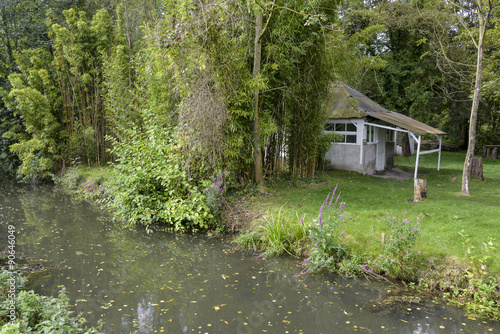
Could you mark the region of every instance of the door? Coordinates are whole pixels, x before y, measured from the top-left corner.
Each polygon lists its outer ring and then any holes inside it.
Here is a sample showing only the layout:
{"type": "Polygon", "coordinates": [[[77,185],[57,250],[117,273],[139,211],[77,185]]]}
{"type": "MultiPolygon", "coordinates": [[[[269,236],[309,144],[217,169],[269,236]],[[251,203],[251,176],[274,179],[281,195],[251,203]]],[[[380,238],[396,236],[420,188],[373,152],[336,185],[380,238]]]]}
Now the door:
{"type": "Polygon", "coordinates": [[[381,128],[376,128],[376,133],[377,137],[376,139],[377,143],[376,154],[376,171],[380,171],[385,169],[386,157],[386,131],[388,130],[381,128]]]}

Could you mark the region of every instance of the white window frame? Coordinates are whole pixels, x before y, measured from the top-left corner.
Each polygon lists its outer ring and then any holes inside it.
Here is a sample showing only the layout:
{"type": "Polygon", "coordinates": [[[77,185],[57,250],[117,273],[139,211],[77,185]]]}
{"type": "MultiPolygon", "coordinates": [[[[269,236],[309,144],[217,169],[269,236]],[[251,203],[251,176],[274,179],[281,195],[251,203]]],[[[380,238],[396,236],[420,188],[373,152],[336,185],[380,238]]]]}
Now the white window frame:
{"type": "Polygon", "coordinates": [[[338,134],[343,136],[343,141],[335,141],[332,143],[343,145],[358,145],[357,127],[356,124],[348,120],[331,120],[325,124],[324,129],[325,132],[338,134]],[[340,126],[340,130],[326,130],[326,126],[330,126],[334,129],[340,126]],[[354,136],[354,142],[347,142],[348,136],[354,136]],[[353,126],[353,130],[347,130],[349,126],[353,126]]]}

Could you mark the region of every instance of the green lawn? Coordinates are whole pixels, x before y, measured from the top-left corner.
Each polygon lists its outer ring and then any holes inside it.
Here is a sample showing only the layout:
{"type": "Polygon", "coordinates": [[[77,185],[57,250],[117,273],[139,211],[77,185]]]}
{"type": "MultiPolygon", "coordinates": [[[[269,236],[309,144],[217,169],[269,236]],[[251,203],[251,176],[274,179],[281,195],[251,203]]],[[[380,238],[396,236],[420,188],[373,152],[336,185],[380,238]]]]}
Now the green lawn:
{"type": "MultiPolygon", "coordinates": [[[[464,259],[465,250],[458,232],[462,230],[468,234],[477,254],[482,254],[482,243],[495,238],[494,245],[498,247],[500,240],[500,160],[483,160],[485,181],[479,180],[471,180],[471,197],[460,194],[462,171],[465,153],[457,153],[443,152],[441,170],[437,171],[437,154],[422,155],[419,166],[419,177],[427,180],[427,198],[420,203],[409,203],[408,199],[413,198],[413,179],[401,181],[361,175],[357,173],[338,171],[324,172],[313,178],[296,182],[270,181],[266,189],[275,196],[255,197],[255,208],[277,216],[280,207],[284,209],[288,219],[297,221],[303,215],[307,221],[317,216],[320,207],[328,194],[338,185],[338,190],[342,192],[341,200],[346,202],[344,225],[345,225],[347,246],[359,253],[371,256],[377,256],[381,249],[380,237],[383,231],[388,235],[390,231],[385,220],[389,216],[399,216],[414,220],[419,217],[421,229],[418,248],[424,257],[433,257],[437,259],[464,259]]],[[[489,273],[500,275],[500,252],[490,252],[489,273]]],[[[396,157],[396,167],[409,171],[414,171],[415,158],[396,157]]]]}

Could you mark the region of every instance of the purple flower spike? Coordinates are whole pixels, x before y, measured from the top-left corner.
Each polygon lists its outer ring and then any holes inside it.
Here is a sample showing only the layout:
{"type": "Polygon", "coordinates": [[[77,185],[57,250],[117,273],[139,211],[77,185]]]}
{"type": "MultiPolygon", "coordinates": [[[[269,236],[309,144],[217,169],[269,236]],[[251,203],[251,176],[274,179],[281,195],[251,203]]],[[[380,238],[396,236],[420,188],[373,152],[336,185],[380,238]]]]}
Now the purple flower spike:
{"type": "Polygon", "coordinates": [[[324,204],[323,204],[320,209],[319,214],[321,214],[324,209],[324,204]]]}
{"type": "Polygon", "coordinates": [[[328,194],[326,199],[325,202],[326,204],[328,202],[329,198],[329,194],[328,194]]]}
{"type": "MultiPolygon", "coordinates": [[[[345,216],[345,214],[344,214],[340,217],[339,221],[341,221],[345,216]]],[[[344,232],[345,232],[345,231],[344,230],[344,232]]]]}
{"type": "Polygon", "coordinates": [[[342,192],[340,192],[335,201],[336,204],[339,199],[341,194],[341,193],[342,192]]]}
{"type": "Polygon", "coordinates": [[[318,243],[316,241],[315,247],[317,248],[318,247],[318,243]]]}
{"type": "Polygon", "coordinates": [[[302,226],[304,226],[305,228],[304,223],[304,217],[301,217],[300,221],[301,221],[302,226]]]}
{"type": "Polygon", "coordinates": [[[322,226],[321,218],[321,214],[320,213],[318,218],[319,222],[319,225],[322,226]]]}
{"type": "Polygon", "coordinates": [[[345,232],[345,230],[344,230],[341,235],[342,236],[344,236],[345,232]]]}

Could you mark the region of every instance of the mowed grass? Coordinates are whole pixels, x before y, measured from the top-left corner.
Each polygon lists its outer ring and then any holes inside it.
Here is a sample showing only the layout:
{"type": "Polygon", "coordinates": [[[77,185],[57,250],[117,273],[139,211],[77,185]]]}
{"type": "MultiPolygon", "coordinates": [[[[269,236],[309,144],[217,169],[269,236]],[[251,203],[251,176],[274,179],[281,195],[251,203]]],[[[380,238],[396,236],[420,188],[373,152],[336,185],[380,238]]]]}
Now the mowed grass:
{"type": "MultiPolygon", "coordinates": [[[[306,221],[316,217],[320,208],[326,197],[337,186],[341,194],[340,200],[346,202],[344,224],[346,232],[345,240],[348,247],[358,253],[371,257],[377,257],[383,247],[380,241],[381,233],[390,234],[386,218],[400,217],[415,221],[419,218],[421,230],[417,248],[425,258],[433,257],[437,262],[458,259],[466,264],[465,249],[459,232],[463,230],[470,238],[470,244],[475,247],[474,251],[477,256],[482,256],[483,244],[493,238],[498,251],[490,252],[491,259],[488,264],[489,272],[500,276],[500,160],[483,160],[485,181],[471,179],[471,197],[461,194],[461,179],[465,153],[443,152],[441,163],[441,170],[437,172],[437,153],[421,156],[419,166],[419,177],[427,180],[427,198],[418,203],[410,203],[414,192],[413,178],[405,180],[386,179],[342,171],[333,171],[321,173],[314,178],[296,181],[271,181],[266,185],[271,196],[255,197],[254,202],[255,208],[275,215],[283,208],[287,218],[300,224],[300,217],[305,216],[306,221]]],[[[408,171],[414,171],[415,157],[396,157],[396,167],[408,171]]]]}

